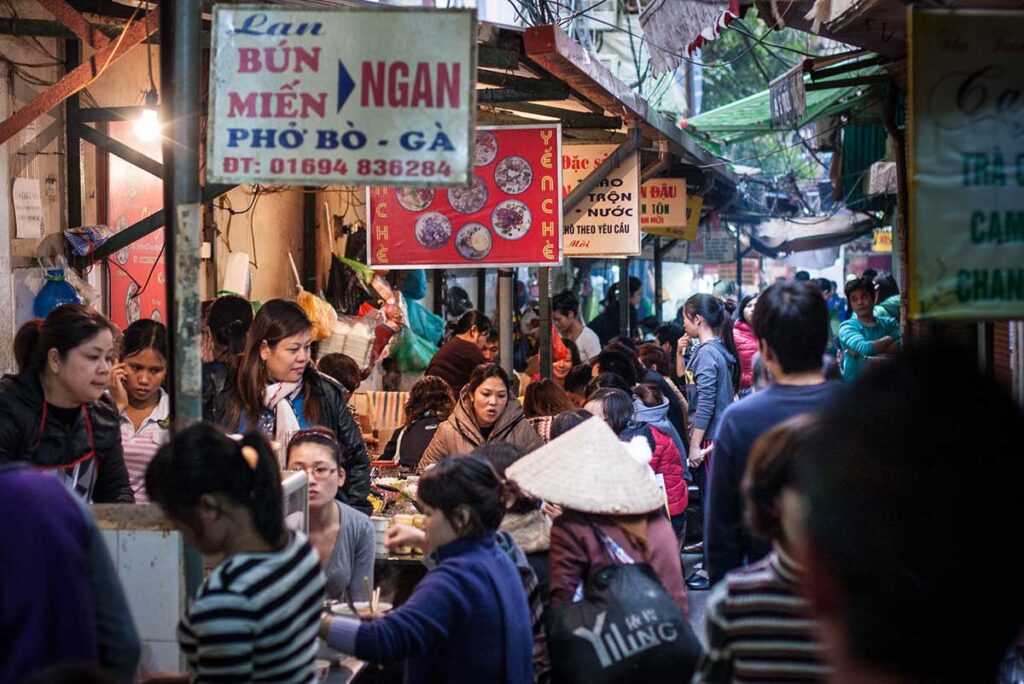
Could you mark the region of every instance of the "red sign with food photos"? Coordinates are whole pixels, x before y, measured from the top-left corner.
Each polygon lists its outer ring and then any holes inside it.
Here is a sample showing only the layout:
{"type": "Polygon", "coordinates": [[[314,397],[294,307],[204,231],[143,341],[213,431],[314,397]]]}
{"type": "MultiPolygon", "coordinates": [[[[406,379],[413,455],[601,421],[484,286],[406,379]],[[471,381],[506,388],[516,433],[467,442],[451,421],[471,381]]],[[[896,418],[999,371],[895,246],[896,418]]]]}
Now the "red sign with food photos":
{"type": "Polygon", "coordinates": [[[561,148],[560,125],[541,125],[476,127],[472,182],[469,186],[449,188],[392,188],[376,187],[368,189],[368,265],[379,268],[478,268],[490,266],[553,266],[561,263],[562,210],[561,205],[561,148]]]}

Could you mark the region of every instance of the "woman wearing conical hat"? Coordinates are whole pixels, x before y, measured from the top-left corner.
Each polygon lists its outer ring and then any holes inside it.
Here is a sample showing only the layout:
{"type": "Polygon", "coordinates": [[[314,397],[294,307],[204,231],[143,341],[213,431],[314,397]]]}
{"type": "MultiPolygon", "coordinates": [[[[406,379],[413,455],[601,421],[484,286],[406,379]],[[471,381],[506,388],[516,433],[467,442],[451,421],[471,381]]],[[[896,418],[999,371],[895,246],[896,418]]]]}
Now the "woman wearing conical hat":
{"type": "Polygon", "coordinates": [[[654,569],[667,593],[685,615],[690,614],[680,561],[678,541],[664,512],[665,498],[651,471],[632,456],[602,419],[593,417],[524,457],[507,470],[506,476],[527,494],[562,507],[563,513],[554,522],[551,532],[549,556],[552,605],[572,603],[579,587],[605,566],[623,562],[613,557],[594,527],[608,537],[635,562],[647,562],[654,569]]]}

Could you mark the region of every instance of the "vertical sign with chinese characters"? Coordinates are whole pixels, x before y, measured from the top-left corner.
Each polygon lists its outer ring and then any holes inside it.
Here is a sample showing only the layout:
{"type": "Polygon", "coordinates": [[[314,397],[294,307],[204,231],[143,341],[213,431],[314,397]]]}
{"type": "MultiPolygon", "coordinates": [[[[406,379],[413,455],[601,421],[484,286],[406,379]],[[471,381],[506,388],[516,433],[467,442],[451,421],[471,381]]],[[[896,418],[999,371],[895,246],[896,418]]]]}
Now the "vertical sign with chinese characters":
{"type": "Polygon", "coordinates": [[[1024,317],[1024,69],[1024,12],[911,10],[910,106],[910,222],[909,243],[910,316],[919,319],[985,320],[1024,317]]]}
{"type": "Polygon", "coordinates": [[[478,268],[484,266],[553,266],[561,263],[561,209],[560,127],[557,123],[536,125],[477,128],[472,179],[468,185],[445,189],[403,187],[395,188],[375,187],[368,189],[368,265],[383,268],[478,268]]]}
{"type": "Polygon", "coordinates": [[[207,175],[211,181],[225,183],[281,183],[297,185],[359,184],[364,185],[452,186],[466,183],[470,176],[476,79],[476,11],[373,7],[369,9],[302,9],[268,5],[216,4],[214,11],[210,82],[207,175]]]}

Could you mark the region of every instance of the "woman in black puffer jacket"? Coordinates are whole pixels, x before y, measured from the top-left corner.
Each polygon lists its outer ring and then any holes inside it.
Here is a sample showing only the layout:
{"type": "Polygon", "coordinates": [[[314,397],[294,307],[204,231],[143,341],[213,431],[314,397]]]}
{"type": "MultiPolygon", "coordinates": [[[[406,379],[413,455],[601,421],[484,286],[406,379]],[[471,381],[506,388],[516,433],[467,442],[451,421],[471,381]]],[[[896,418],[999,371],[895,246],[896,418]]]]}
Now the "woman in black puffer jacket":
{"type": "Polygon", "coordinates": [[[310,351],[312,324],[299,306],[293,302],[277,299],[265,303],[253,320],[244,349],[227,379],[225,387],[206,407],[206,418],[233,433],[243,433],[255,427],[285,450],[293,433],[319,424],[333,430],[345,452],[346,480],[337,498],[368,515],[372,510],[367,497],[370,491],[369,462],[360,430],[346,404],[343,388],[335,381],[317,372],[310,363],[310,351]]]}
{"type": "Polygon", "coordinates": [[[0,462],[27,461],[39,468],[53,472],[88,503],[134,503],[121,444],[119,418],[114,404],[105,393],[113,365],[114,327],[102,314],[86,306],[69,304],[55,309],[40,323],[31,324],[19,332],[19,348],[25,351],[25,358],[18,358],[21,373],[0,378],[0,462]]]}

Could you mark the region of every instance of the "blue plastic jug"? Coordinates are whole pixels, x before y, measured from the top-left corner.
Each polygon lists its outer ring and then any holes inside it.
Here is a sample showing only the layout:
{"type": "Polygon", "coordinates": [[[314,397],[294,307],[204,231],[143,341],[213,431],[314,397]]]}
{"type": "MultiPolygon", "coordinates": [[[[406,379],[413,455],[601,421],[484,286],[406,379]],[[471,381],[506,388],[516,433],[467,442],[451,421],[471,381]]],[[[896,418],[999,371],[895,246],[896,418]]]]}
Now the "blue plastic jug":
{"type": "Polygon", "coordinates": [[[53,269],[46,272],[46,282],[34,298],[33,305],[33,315],[38,318],[44,318],[54,309],[61,305],[71,303],[83,303],[74,287],[66,281],[63,269],[53,269]]]}

